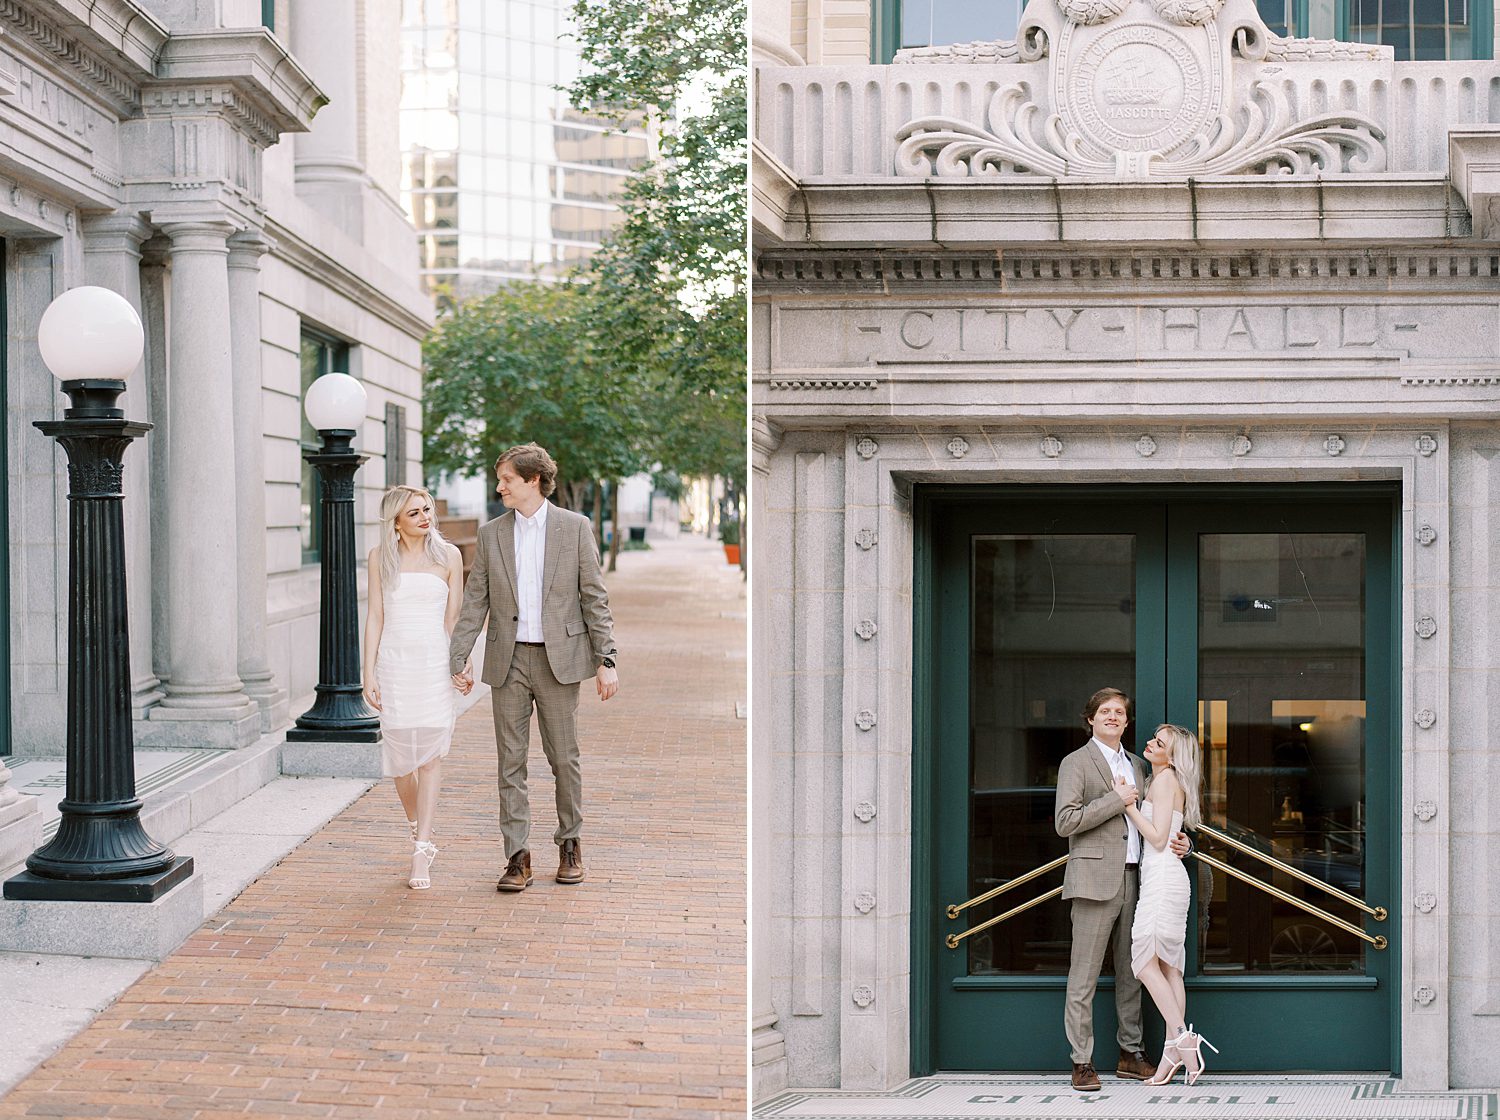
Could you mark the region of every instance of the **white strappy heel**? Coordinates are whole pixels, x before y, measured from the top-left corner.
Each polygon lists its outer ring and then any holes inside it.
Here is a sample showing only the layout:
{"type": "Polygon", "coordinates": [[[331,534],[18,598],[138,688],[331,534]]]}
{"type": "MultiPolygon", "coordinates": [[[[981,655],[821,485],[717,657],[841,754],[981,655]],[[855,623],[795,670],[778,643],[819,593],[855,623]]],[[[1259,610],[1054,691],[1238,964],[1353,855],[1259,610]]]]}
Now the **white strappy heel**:
{"type": "Polygon", "coordinates": [[[408,882],[409,889],[424,890],[431,888],[430,868],[438,853],[437,847],[429,841],[414,841],[412,874],[408,882]],[[420,864],[420,874],[417,872],[420,864]]]}
{"type": "Polygon", "coordinates": [[[1197,1069],[1188,1071],[1185,1075],[1185,1081],[1188,1086],[1194,1086],[1205,1068],[1205,1062],[1201,1054],[1201,1047],[1206,1045],[1217,1054],[1219,1053],[1216,1047],[1200,1034],[1194,1033],[1193,1027],[1190,1023],[1187,1029],[1178,1040],[1191,1038],[1192,1042],[1184,1044],[1179,1048],[1183,1051],[1191,1050],[1197,1060],[1197,1069]]]}

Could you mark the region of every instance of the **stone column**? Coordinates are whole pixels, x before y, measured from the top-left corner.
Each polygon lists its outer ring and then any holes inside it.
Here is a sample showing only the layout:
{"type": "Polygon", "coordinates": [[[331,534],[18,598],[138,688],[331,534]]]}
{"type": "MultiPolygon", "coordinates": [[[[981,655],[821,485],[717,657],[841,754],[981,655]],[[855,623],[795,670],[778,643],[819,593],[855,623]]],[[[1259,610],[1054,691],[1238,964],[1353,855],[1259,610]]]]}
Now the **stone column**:
{"type": "MultiPolygon", "coordinates": [[[[143,449],[149,468],[149,585],[151,589],[152,612],[150,649],[154,675],[165,684],[170,663],[169,628],[167,617],[169,594],[169,574],[173,567],[170,558],[166,493],[169,474],[169,385],[167,331],[169,292],[167,262],[170,251],[170,241],[159,233],[142,246],[141,287],[142,315],[146,338],[145,353],[147,392],[152,408],[149,419],[155,426],[143,449]]],[[[136,726],[137,742],[141,742],[146,729],[136,726]]]]}
{"type": "MultiPolygon", "coordinates": [[[[775,779],[772,729],[763,707],[761,717],[755,720],[751,748],[753,788],[761,792],[754,800],[751,859],[759,873],[752,875],[752,898],[751,1025],[751,1101],[762,1100],[786,1089],[788,1080],[786,1045],[772,997],[772,975],[775,950],[770,919],[774,907],[767,871],[775,864],[772,838],[776,828],[775,779]]],[[[767,500],[771,457],[781,441],[781,429],[756,415],[751,422],[752,507],[749,515],[752,579],[758,566],[772,562],[773,549],[768,548],[767,500]]],[[[753,615],[755,649],[768,650],[775,646],[771,614],[759,601],[753,615]]],[[[759,666],[769,663],[764,659],[754,668],[754,693],[766,703],[771,695],[769,675],[759,666]]],[[[790,542],[782,541],[777,549],[784,556],[790,542]]]]}
{"type": "Polygon", "coordinates": [[[238,673],[247,695],[259,706],[262,732],[272,731],[288,720],[288,695],[273,678],[266,647],[267,580],[264,445],[262,396],[260,292],[260,256],[273,246],[259,231],[247,231],[229,239],[228,269],[233,381],[235,506],[238,552],[238,673]]]}
{"type": "MultiPolygon", "coordinates": [[[[152,646],[151,513],[150,458],[142,447],[124,459],[125,527],[126,564],[133,577],[128,582],[128,606],[132,719],[144,719],[148,710],[164,697],[160,682],[153,670],[152,646]]],[[[116,214],[84,221],[82,230],[86,282],[120,293],[146,319],[142,297],[141,271],[142,243],[153,233],[149,225],[136,215],[116,214]]],[[[160,406],[150,395],[150,381],[143,361],[129,377],[122,405],[129,419],[153,422],[153,406],[160,406]]]]}
{"type": "Polygon", "coordinates": [[[238,675],[238,568],[231,333],[227,238],[233,229],[226,221],[170,221],[162,227],[170,239],[169,386],[169,473],[166,483],[171,570],[168,589],[169,666],[166,698],[149,715],[163,724],[145,745],[242,746],[256,739],[260,727],[260,708],[247,697],[238,675]]]}
{"type": "Polygon", "coordinates": [[[792,25],[792,0],[756,0],[751,22],[751,64],[788,65],[801,65],[805,61],[790,44],[792,25]]]}
{"type": "Polygon", "coordinates": [[[364,165],[360,155],[358,99],[356,0],[319,0],[315,3],[293,3],[291,13],[291,44],[295,54],[330,101],[318,113],[309,130],[294,137],[296,193],[351,237],[362,241],[364,165]]]}

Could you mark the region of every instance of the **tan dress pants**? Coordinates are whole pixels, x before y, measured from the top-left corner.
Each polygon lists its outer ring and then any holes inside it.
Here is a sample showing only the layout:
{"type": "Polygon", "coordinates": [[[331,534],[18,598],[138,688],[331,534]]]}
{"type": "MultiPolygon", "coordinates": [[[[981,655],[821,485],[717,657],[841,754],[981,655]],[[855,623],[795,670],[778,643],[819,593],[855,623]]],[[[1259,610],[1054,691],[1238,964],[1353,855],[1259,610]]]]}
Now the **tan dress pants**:
{"type": "Polygon", "coordinates": [[[558,824],[553,843],[581,837],[581,778],[576,720],[581,684],[560,684],[551,671],[545,648],[517,643],[504,684],[491,690],[498,759],[499,819],[507,860],[529,846],[530,819],[527,780],[527,767],[531,713],[535,709],[544,750],[555,779],[558,824]]]}
{"type": "Polygon", "coordinates": [[[1143,1049],[1141,984],[1132,971],[1131,934],[1139,887],[1138,868],[1127,866],[1119,892],[1111,900],[1071,899],[1072,940],[1065,1009],[1065,1030],[1075,1065],[1094,1061],[1093,1002],[1106,951],[1113,942],[1118,1045],[1131,1053],[1143,1049]]]}

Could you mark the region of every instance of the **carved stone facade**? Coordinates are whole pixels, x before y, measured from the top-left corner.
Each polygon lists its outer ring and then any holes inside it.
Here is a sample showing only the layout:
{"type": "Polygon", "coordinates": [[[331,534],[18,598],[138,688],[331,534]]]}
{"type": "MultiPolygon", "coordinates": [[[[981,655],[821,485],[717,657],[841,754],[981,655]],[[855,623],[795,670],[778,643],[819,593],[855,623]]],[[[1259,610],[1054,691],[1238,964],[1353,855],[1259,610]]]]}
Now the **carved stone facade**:
{"type": "MultiPolygon", "coordinates": [[[[339,140],[352,151],[386,152],[386,163],[359,168],[356,187],[368,218],[352,236],[298,194],[291,139],[339,129],[395,130],[395,120],[327,112],[322,73],[330,56],[356,55],[356,24],[395,37],[397,0],[350,0],[346,23],[299,42],[279,3],[280,27],[237,24],[261,16],[261,6],[217,0],[186,6],[161,0],[100,0],[66,19],[47,6],[0,2],[0,223],[5,241],[7,483],[10,506],[26,510],[8,544],[10,752],[28,755],[62,752],[65,692],[67,482],[49,442],[32,432],[29,421],[58,416],[63,400],[35,348],[36,321],[56,294],[85,282],[113,288],[137,306],[146,327],[146,354],[121,401],[128,417],[152,422],[154,430],[125,453],[123,474],[137,744],[236,747],[282,727],[309,702],[316,675],[318,568],[302,564],[300,550],[301,332],[308,326],[349,343],[352,369],[370,389],[370,416],[357,443],[377,457],[361,476],[361,522],[369,524],[386,479],[380,468],[384,403],[394,400],[418,423],[421,340],[431,325],[431,304],[418,288],[409,224],[392,200],[398,185],[394,141],[366,144],[353,132],[339,140]]],[[[412,464],[421,462],[416,428],[399,434],[412,464]]]]}
{"type": "Polygon", "coordinates": [[[1401,926],[1396,1068],[1409,1088],[1483,1087],[1494,1080],[1486,1054],[1500,1049],[1500,895],[1500,814],[1478,792],[1495,781],[1500,747],[1483,716],[1500,685],[1495,639],[1500,588],[1486,544],[1500,531],[1500,298],[1496,101],[1463,93],[1500,87],[1497,63],[1400,63],[1361,45],[1276,39],[1240,0],[1031,0],[1017,42],[914,51],[890,66],[797,64],[774,46],[797,38],[763,25],[752,85],[758,131],[752,142],[753,310],[755,733],[756,810],[753,1005],[756,1096],[789,1087],[892,1088],[912,1073],[913,892],[918,844],[912,782],[914,664],[925,653],[912,629],[921,539],[913,493],[929,484],[1316,483],[1383,479],[1401,487],[1398,625],[1392,639],[1401,692],[1391,751],[1401,880],[1389,903],[1401,926]]]}

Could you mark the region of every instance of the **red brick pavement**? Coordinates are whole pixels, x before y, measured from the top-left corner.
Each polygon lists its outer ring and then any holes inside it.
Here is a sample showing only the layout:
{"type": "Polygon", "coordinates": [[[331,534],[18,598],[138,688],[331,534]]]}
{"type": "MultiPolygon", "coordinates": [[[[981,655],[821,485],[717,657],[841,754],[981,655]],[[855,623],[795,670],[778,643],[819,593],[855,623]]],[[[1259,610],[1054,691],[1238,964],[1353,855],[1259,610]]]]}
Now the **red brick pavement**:
{"type": "Polygon", "coordinates": [[[537,882],[518,896],[493,889],[504,860],[495,817],[495,758],[488,700],[462,717],[446,768],[431,891],[406,889],[407,830],[389,782],[381,783],[249,888],[0,1102],[0,1115],[178,1120],[238,1117],[420,1118],[453,1115],[654,1119],[740,1117],[746,1115],[745,727],[733,707],[745,697],[744,588],[718,549],[696,541],[623,556],[609,581],[621,653],[622,692],[606,706],[586,690],[579,710],[585,782],[584,885],[554,884],[552,777],[534,737],[530,769],[537,882]]]}

